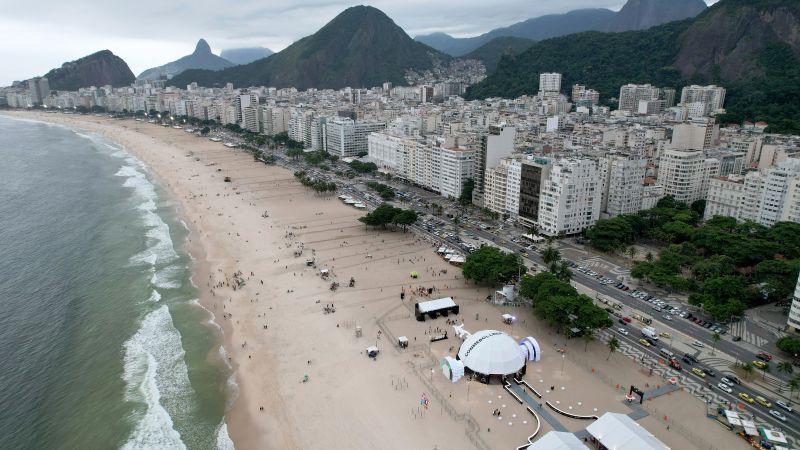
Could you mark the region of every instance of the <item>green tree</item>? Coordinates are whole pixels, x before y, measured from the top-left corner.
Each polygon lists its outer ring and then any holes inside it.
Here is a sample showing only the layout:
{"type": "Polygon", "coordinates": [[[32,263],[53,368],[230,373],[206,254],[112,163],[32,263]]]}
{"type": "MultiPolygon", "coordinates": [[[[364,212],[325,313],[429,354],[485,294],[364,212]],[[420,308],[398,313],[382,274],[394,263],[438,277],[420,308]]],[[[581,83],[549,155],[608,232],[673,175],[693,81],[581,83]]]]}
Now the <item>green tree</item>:
{"type": "Polygon", "coordinates": [[[207,126],[206,126],[202,128],[200,132],[201,135],[204,136],[208,135],[210,132],[210,128],[207,126]]]}
{"type": "Polygon", "coordinates": [[[514,253],[506,253],[492,246],[483,246],[467,256],[463,269],[463,275],[465,279],[473,280],[477,283],[486,283],[493,286],[505,283],[515,278],[520,274],[525,273],[527,269],[520,256],[514,253]]]}
{"type": "Polygon", "coordinates": [[[742,365],[742,369],[748,377],[752,376],[752,375],[754,371],[754,366],[750,363],[745,363],[742,365]]]}
{"type": "Polygon", "coordinates": [[[636,248],[637,247],[631,246],[626,249],[626,256],[628,256],[631,262],[634,262],[634,260],[638,252],[636,248]]]}
{"type": "Polygon", "coordinates": [[[304,155],[304,151],[302,149],[298,148],[288,148],[286,151],[286,155],[291,158],[295,160],[297,160],[299,157],[304,155]]]}
{"type": "Polygon", "coordinates": [[[788,384],[790,391],[790,398],[792,394],[792,393],[800,388],[800,376],[795,376],[789,380],[788,384]]]}
{"type": "Polygon", "coordinates": [[[714,332],[712,335],[712,340],[714,344],[714,345],[712,348],[712,356],[715,352],[715,350],[717,343],[721,340],[721,336],[718,332],[714,332]]]}
{"type": "Polygon", "coordinates": [[[559,281],[567,283],[571,281],[573,274],[571,270],[567,265],[563,264],[559,264],[557,271],[551,271],[555,274],[559,281]]]}
{"type": "Polygon", "coordinates": [[[560,252],[555,248],[550,245],[548,245],[543,252],[542,255],[543,262],[548,266],[560,260],[560,252]]]}
{"type": "Polygon", "coordinates": [[[766,373],[772,372],[768,363],[766,363],[761,367],[762,373],[762,381],[765,381],[766,373]]]}
{"type": "Polygon", "coordinates": [[[461,193],[458,200],[461,206],[467,206],[472,204],[472,199],[475,183],[472,178],[469,178],[464,182],[461,193]]]}
{"type": "Polygon", "coordinates": [[[776,345],[778,349],[794,357],[800,356],[800,339],[793,337],[789,336],[785,336],[780,338],[776,341],[776,345]]]}
{"type": "Polygon", "coordinates": [[[609,349],[609,353],[607,357],[607,362],[611,356],[614,352],[618,351],[620,347],[620,343],[619,339],[615,336],[612,336],[610,340],[608,341],[607,346],[609,349]]]}
{"type": "Polygon", "coordinates": [[[783,361],[778,363],[776,368],[777,368],[778,373],[782,373],[787,375],[791,375],[794,371],[793,366],[791,362],[785,361],[783,361]]]}

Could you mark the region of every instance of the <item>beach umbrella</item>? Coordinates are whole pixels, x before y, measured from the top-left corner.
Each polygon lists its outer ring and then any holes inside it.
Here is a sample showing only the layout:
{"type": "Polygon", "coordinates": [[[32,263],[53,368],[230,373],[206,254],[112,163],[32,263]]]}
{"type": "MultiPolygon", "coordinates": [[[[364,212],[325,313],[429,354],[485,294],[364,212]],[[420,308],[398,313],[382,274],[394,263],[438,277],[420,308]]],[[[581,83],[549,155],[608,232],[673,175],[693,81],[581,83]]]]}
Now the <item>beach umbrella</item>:
{"type": "Polygon", "coordinates": [[[541,358],[541,349],[538,343],[534,338],[529,336],[523,339],[519,344],[523,354],[525,354],[528,361],[539,361],[541,358]]]}

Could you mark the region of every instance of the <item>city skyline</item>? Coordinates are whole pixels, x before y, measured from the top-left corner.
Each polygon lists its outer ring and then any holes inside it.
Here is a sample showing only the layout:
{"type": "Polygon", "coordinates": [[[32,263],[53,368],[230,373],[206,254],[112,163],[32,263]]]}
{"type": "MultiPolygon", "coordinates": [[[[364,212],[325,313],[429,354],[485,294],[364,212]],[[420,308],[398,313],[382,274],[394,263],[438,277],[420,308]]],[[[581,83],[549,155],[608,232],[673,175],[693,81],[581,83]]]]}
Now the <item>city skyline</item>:
{"type": "MultiPolygon", "coordinates": [[[[93,0],[76,5],[54,2],[33,10],[16,10],[14,15],[0,18],[0,39],[26,44],[0,47],[0,58],[14,64],[4,64],[0,72],[0,85],[6,86],[15,81],[40,76],[64,63],[104,49],[109,49],[127,62],[135,74],[191,53],[198,39],[205,38],[216,54],[227,48],[262,46],[277,52],[299,39],[315,32],[344,9],[363,2],[328,1],[272,2],[267,6],[248,1],[220,10],[216,3],[204,2],[162,4],[148,1],[122,5],[112,11],[93,0]],[[75,21],[88,26],[73,27],[75,21]]],[[[379,0],[368,4],[382,10],[411,36],[440,31],[459,37],[479,35],[490,30],[542,15],[562,13],[581,8],[604,8],[619,10],[626,0],[567,0],[563,2],[507,0],[501,5],[478,2],[437,2],[433,4],[420,0],[400,4],[379,0]]]]}

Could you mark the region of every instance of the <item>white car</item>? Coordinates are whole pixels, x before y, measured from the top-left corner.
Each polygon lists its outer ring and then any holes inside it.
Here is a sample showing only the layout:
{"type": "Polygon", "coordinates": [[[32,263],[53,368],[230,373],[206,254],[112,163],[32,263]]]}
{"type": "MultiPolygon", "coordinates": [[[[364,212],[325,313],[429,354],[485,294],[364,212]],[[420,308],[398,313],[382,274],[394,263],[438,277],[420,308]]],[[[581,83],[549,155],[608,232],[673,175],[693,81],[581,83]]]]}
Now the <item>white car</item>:
{"type": "Polygon", "coordinates": [[[721,382],[717,384],[717,387],[721,390],[728,393],[733,393],[733,389],[728,385],[724,383],[721,382]]]}
{"type": "Polygon", "coordinates": [[[771,415],[782,421],[787,421],[787,417],[783,414],[780,412],[776,410],[770,410],[769,413],[771,415]]]}
{"type": "Polygon", "coordinates": [[[697,347],[702,348],[704,347],[704,344],[701,342],[697,340],[695,340],[692,344],[692,345],[697,347]]]}
{"type": "Polygon", "coordinates": [[[778,400],[777,402],[776,400],[776,404],[784,409],[789,412],[793,412],[793,408],[786,402],[782,400],[778,400]]]}
{"type": "Polygon", "coordinates": [[[734,384],[734,382],[728,378],[727,377],[723,377],[720,381],[725,384],[729,386],[733,386],[734,384]]]}
{"type": "Polygon", "coordinates": [[[617,331],[621,334],[627,336],[629,335],[629,332],[624,328],[618,328],[617,331]]]}
{"type": "Polygon", "coordinates": [[[672,321],[673,320],[671,316],[667,314],[666,313],[663,317],[664,319],[668,321],[672,321]]]}

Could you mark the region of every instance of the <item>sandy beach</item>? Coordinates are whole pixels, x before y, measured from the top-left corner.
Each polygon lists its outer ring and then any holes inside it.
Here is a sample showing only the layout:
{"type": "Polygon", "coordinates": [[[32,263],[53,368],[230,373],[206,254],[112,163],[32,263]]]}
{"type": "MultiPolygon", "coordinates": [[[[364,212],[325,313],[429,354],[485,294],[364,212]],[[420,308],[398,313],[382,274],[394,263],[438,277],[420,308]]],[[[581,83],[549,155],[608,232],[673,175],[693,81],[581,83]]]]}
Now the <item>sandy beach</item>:
{"type": "MultiPolygon", "coordinates": [[[[320,446],[356,449],[418,449],[517,448],[535,430],[532,416],[499,386],[462,381],[453,385],[441,375],[438,359],[456,352],[460,343],[443,318],[425,322],[414,321],[413,304],[420,298],[407,295],[421,287],[435,289],[429,298],[452,296],[462,309],[456,318],[469,332],[496,328],[519,339],[534,335],[546,350],[543,360],[528,366],[527,382],[546,393],[544,398],[578,414],[627,413],[624,386],[659,383],[628,356],[611,354],[602,342],[565,341],[523,308],[500,308],[484,301],[490,290],[463,281],[460,270],[438,257],[432,244],[409,232],[368,230],[357,219],[364,213],[344,204],[333,195],[320,196],[302,186],[287,169],[255,162],[253,156],[178,130],[135,121],[89,116],[14,112],[9,115],[64,124],[98,133],[120,144],[145,163],[157,182],[165,189],[191,231],[187,245],[195,261],[194,281],[201,295],[200,301],[223,329],[223,344],[237,387],[227,419],[230,436],[238,449],[308,449],[320,446]],[[520,318],[515,325],[504,325],[499,316],[508,311],[520,318]],[[381,352],[376,360],[366,357],[365,348],[376,344],[381,352]],[[430,343],[430,334],[448,330],[448,340],[430,343]],[[404,350],[397,347],[396,337],[407,336],[411,345],[404,350]],[[331,270],[329,279],[320,277],[320,268],[331,270]],[[419,404],[423,394],[431,400],[426,407],[419,404]],[[503,412],[501,419],[490,414],[497,407],[503,412]],[[306,265],[308,258],[314,258],[317,268],[306,265]],[[564,358],[553,349],[566,347],[564,358]],[[409,272],[418,271],[420,278],[410,279],[409,272]],[[331,282],[341,283],[336,291],[330,289],[331,282]],[[364,332],[357,338],[356,326],[364,332]]],[[[672,448],[747,448],[743,441],[705,417],[705,405],[684,391],[678,391],[646,403],[649,415],[638,421],[672,448]]],[[[559,421],[570,431],[577,432],[590,423],[560,416],[559,421]]],[[[547,421],[542,421],[540,435],[553,428],[547,421]]]]}

